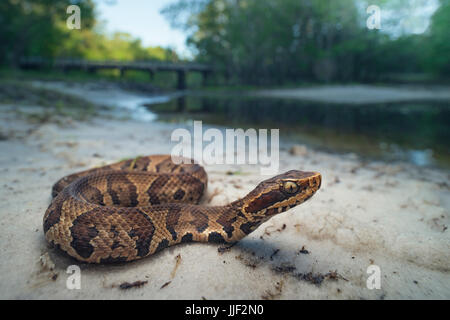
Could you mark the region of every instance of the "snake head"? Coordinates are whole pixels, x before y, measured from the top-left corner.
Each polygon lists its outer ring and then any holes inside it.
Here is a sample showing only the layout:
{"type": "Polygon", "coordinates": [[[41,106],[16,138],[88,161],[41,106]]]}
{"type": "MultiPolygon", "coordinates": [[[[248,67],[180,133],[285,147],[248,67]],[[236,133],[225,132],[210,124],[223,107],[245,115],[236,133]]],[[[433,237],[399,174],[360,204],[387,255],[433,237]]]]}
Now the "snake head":
{"type": "Polygon", "coordinates": [[[316,191],[321,187],[321,174],[316,172],[308,172],[292,170],[268,179],[262,182],[250,193],[245,198],[245,204],[242,208],[243,212],[253,216],[270,217],[274,215],[285,211],[304,202],[313,196],[316,191]]]}

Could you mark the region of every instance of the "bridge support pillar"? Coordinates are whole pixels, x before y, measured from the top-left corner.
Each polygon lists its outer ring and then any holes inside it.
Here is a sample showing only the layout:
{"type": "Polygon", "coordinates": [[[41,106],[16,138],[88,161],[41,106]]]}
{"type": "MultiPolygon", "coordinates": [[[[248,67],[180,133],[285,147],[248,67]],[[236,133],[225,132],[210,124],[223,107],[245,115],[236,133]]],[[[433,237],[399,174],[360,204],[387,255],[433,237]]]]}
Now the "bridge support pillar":
{"type": "Polygon", "coordinates": [[[224,74],[225,79],[225,83],[228,84],[230,84],[231,74],[229,70],[226,70],[224,74]]]}
{"type": "Polygon", "coordinates": [[[177,71],[178,78],[177,85],[177,89],[180,90],[185,90],[187,88],[186,83],[186,71],[182,70],[178,70],[180,71],[177,71]]]}
{"type": "Polygon", "coordinates": [[[125,68],[121,68],[119,69],[120,73],[120,78],[124,78],[126,69],[125,68]]]}
{"type": "Polygon", "coordinates": [[[208,71],[203,71],[202,74],[202,85],[205,86],[208,84],[208,79],[210,75],[210,72],[208,71]]]}
{"type": "Polygon", "coordinates": [[[154,73],[154,71],[150,69],[148,72],[149,72],[150,80],[154,80],[155,71],[154,73]]]}
{"type": "Polygon", "coordinates": [[[177,98],[177,112],[185,112],[186,110],[186,100],[185,96],[184,96],[177,98]]]}

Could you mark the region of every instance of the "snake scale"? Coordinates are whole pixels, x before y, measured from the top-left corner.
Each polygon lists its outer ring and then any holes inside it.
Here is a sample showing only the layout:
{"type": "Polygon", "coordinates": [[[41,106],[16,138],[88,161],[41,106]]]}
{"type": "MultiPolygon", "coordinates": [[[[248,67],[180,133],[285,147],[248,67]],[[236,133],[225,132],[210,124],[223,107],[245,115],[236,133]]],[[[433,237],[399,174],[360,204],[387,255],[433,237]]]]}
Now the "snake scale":
{"type": "Polygon", "coordinates": [[[190,242],[235,243],[253,231],[260,225],[275,215],[285,211],[307,200],[321,187],[321,177],[320,173],[292,170],[263,181],[246,196],[223,206],[197,205],[207,186],[207,175],[202,166],[191,162],[176,165],[169,155],[152,155],[123,161],[73,174],[60,179],[53,187],[52,193],[53,199],[44,216],[43,227],[46,239],[51,243],[79,261],[90,263],[101,263],[131,261],[154,254],[165,248],[176,244],[190,242]]]}

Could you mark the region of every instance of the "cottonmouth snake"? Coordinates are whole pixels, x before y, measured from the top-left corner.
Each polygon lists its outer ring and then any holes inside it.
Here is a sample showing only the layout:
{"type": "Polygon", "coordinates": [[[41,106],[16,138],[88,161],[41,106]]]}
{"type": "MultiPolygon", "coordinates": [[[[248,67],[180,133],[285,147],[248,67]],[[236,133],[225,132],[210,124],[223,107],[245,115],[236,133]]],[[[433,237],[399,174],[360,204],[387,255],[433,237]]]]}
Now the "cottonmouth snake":
{"type": "Polygon", "coordinates": [[[46,239],[51,243],[78,260],[90,263],[103,263],[135,260],[151,255],[167,247],[180,243],[195,241],[199,242],[232,243],[237,242],[273,216],[307,200],[321,187],[321,175],[317,173],[292,170],[263,181],[245,197],[223,206],[197,205],[207,186],[207,174],[201,166],[193,163],[175,165],[169,155],[153,155],[119,162],[114,164],[73,174],[59,180],[53,187],[53,199],[44,216],[43,227],[46,239]]]}

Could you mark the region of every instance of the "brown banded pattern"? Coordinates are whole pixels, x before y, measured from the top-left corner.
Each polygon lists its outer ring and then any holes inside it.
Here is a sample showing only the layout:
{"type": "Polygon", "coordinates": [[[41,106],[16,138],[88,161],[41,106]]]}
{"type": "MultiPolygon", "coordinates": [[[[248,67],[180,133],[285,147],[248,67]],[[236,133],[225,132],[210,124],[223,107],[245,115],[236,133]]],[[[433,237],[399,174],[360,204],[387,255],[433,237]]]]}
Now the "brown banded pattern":
{"type": "Polygon", "coordinates": [[[307,200],[320,188],[321,176],[317,173],[292,170],[264,181],[246,196],[225,206],[213,206],[197,205],[207,186],[207,175],[203,168],[191,160],[185,159],[182,164],[175,164],[169,155],[154,155],[126,160],[106,166],[73,174],[63,178],[54,185],[52,191],[54,198],[43,217],[44,232],[47,240],[78,260],[90,263],[104,263],[136,260],[153,254],[175,244],[190,242],[232,243],[240,240],[271,217],[307,200]]]}

